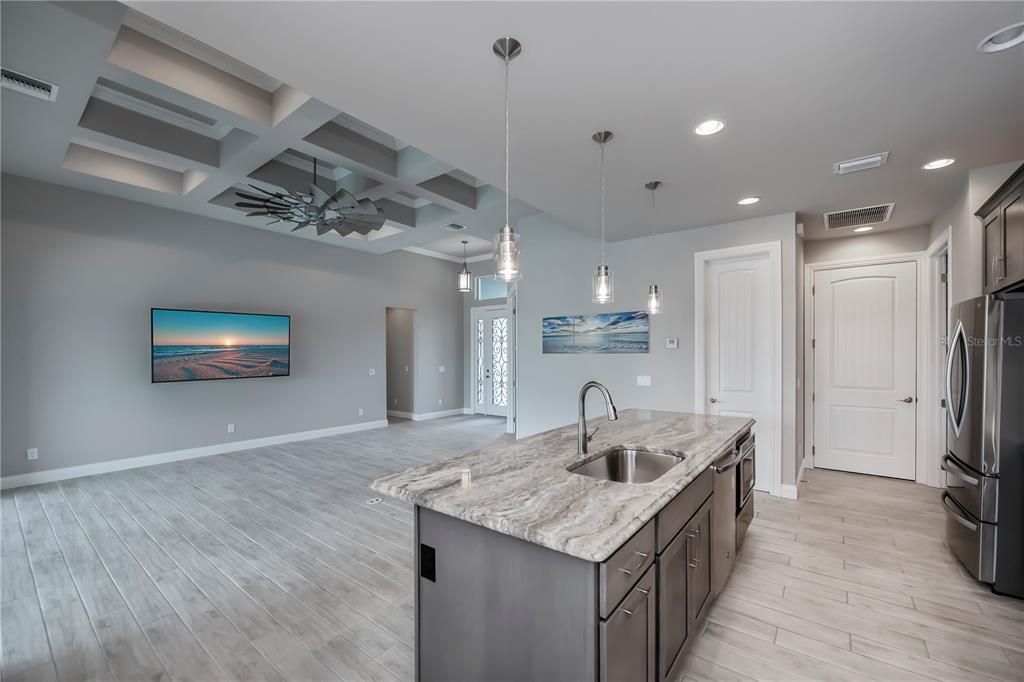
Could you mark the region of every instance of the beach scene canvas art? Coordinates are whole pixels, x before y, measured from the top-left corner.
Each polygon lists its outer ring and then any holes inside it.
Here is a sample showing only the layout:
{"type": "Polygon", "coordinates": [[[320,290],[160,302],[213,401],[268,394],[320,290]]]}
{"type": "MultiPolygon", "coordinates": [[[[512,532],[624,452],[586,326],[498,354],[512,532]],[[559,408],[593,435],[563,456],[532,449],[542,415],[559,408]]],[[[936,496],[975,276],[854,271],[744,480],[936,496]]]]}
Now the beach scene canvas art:
{"type": "Polygon", "coordinates": [[[154,383],[257,377],[287,376],[290,372],[290,316],[161,309],[152,309],[152,379],[154,383]]]}
{"type": "Polygon", "coordinates": [[[630,312],[588,314],[547,317],[542,322],[542,343],[543,353],[598,353],[603,354],[626,353],[649,353],[649,317],[646,311],[628,311],[630,312]]]}

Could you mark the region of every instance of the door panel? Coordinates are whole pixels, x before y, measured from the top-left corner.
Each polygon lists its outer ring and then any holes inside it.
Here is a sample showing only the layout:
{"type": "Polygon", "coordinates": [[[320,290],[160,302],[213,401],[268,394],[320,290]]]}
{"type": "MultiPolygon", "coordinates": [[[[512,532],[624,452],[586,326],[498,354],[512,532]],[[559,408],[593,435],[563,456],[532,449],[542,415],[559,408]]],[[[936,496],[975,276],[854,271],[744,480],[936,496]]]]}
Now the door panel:
{"type": "Polygon", "coordinates": [[[1008,196],[1001,207],[1003,230],[1003,241],[1005,252],[1004,268],[1005,272],[1005,280],[1000,286],[1005,286],[1024,279],[1024,193],[1018,191],[1008,196]]]}
{"type": "Polygon", "coordinates": [[[984,277],[983,281],[985,294],[998,289],[1005,273],[1004,246],[1004,233],[1001,212],[997,209],[983,222],[984,277]]]}
{"type": "Polygon", "coordinates": [[[916,471],[916,353],[917,279],[915,262],[818,271],[815,275],[814,323],[814,424],[815,466],[870,474],[913,479],[916,471]]]}
{"type": "MultiPolygon", "coordinates": [[[[755,418],[755,432],[766,428],[771,422],[771,322],[770,318],[772,285],[768,255],[760,255],[709,263],[706,268],[705,295],[705,359],[706,394],[703,408],[706,414],[755,418]]],[[[763,443],[757,478],[758,490],[769,490],[773,479],[771,468],[774,461],[773,440],[766,432],[759,441],[763,443]]]]}
{"type": "Polygon", "coordinates": [[[505,416],[508,409],[510,376],[509,357],[509,322],[506,311],[502,310],[474,310],[472,336],[474,349],[473,358],[474,384],[473,388],[474,404],[474,413],[505,416]]]}

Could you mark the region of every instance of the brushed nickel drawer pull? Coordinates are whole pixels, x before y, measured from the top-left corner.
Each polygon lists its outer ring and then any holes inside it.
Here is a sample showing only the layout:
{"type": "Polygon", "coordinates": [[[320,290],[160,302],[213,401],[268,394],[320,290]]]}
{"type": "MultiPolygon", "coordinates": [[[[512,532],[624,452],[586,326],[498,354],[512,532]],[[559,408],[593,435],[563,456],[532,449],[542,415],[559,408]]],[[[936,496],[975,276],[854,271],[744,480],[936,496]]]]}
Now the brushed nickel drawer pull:
{"type": "Polygon", "coordinates": [[[641,561],[639,565],[635,567],[631,570],[623,567],[619,567],[618,570],[624,573],[628,576],[632,576],[635,571],[641,569],[646,562],[646,560],[649,556],[649,553],[646,553],[638,551],[634,551],[634,555],[635,554],[641,557],[641,561]]]}

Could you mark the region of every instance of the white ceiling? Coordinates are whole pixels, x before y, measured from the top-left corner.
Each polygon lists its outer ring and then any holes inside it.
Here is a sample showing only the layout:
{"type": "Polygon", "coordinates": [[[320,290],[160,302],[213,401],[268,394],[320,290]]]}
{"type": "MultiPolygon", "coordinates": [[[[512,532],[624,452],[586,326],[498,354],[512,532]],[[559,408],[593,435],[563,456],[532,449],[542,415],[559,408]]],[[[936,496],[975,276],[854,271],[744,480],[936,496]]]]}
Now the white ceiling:
{"type": "Polygon", "coordinates": [[[483,2],[137,2],[128,20],[153,36],[265,92],[292,88],[309,100],[272,127],[112,63],[110,54],[126,12],[118,3],[3,3],[3,66],[56,82],[62,90],[55,104],[3,93],[3,169],[7,171],[264,228],[225,204],[232,188],[274,158],[295,165],[293,150],[341,167],[348,161],[311,143],[306,136],[328,122],[338,123],[390,149],[409,149],[396,176],[372,178],[385,184],[364,194],[416,209],[425,219],[374,241],[325,237],[325,241],[377,253],[414,246],[452,257],[461,251],[458,239],[440,228],[446,221],[465,224],[472,253],[484,253],[502,215],[502,64],[490,51],[494,38],[513,34],[526,48],[512,65],[513,213],[521,217],[539,209],[595,234],[598,226],[598,149],[589,136],[602,127],[616,132],[607,149],[609,237],[618,240],[648,234],[650,213],[644,182],[659,178],[657,229],[665,232],[790,211],[798,212],[810,238],[823,237],[822,212],[895,201],[893,219],[879,231],[929,223],[962,189],[968,169],[1024,157],[1024,48],[983,56],[973,46],[994,29],[1024,18],[1022,2],[797,3],[483,2]],[[100,77],[214,122],[206,133],[224,149],[233,129],[255,137],[243,153],[217,167],[198,165],[180,155],[84,128],[79,121],[100,77]],[[117,153],[186,175],[200,190],[170,194],[64,168],[70,142],[117,153]],[[465,209],[442,197],[410,199],[406,195],[435,168],[477,191],[476,209],[465,209]],[[891,152],[884,168],[840,177],[830,171],[836,161],[883,151],[891,152]],[[711,116],[727,121],[725,132],[707,138],[692,135],[693,124],[711,116]],[[947,155],[958,159],[951,168],[925,173],[920,164],[947,155]],[[752,194],[763,198],[756,206],[739,207],[735,200],[752,194]]]}
{"type": "Polygon", "coordinates": [[[823,236],[822,212],[893,201],[897,204],[889,229],[929,223],[963,185],[967,169],[1024,157],[1024,47],[993,55],[977,54],[975,44],[993,30],[1024,18],[1024,2],[799,2],[644,3],[636,2],[353,2],[306,5],[287,2],[138,2],[134,7],[492,183],[502,185],[502,63],[490,52],[493,39],[508,34],[524,42],[524,54],[512,63],[513,195],[576,226],[595,230],[598,219],[598,150],[589,136],[602,127],[616,132],[607,149],[610,236],[617,239],[640,236],[649,228],[644,181],[660,178],[658,229],[689,228],[787,211],[798,211],[810,237],[823,236]],[[881,169],[841,177],[831,174],[833,162],[889,150],[889,163],[881,169]],[[713,116],[728,123],[723,133],[701,139],[690,132],[696,123],[713,116]],[[946,156],[957,158],[955,166],[927,174],[919,168],[924,162],[946,156]],[[764,198],[755,206],[738,207],[735,200],[752,194],[764,198]]]}

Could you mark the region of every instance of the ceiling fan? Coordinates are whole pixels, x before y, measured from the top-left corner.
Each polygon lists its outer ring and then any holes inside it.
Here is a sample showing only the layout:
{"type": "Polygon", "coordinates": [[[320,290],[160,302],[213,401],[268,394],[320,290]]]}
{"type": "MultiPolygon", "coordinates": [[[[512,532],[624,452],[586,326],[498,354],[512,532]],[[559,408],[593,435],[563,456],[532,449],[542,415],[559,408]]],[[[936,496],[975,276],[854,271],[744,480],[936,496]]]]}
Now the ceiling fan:
{"type": "Polygon", "coordinates": [[[261,195],[237,191],[235,195],[244,200],[234,203],[237,207],[251,210],[246,217],[263,216],[273,218],[269,225],[282,221],[294,223],[293,232],[313,224],[320,236],[332,231],[344,237],[354,232],[364,236],[384,226],[385,218],[382,210],[369,199],[359,199],[342,187],[330,195],[317,185],[317,160],[314,159],[313,182],[308,186],[309,194],[289,191],[271,192],[252,184],[248,184],[261,195]]]}

